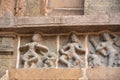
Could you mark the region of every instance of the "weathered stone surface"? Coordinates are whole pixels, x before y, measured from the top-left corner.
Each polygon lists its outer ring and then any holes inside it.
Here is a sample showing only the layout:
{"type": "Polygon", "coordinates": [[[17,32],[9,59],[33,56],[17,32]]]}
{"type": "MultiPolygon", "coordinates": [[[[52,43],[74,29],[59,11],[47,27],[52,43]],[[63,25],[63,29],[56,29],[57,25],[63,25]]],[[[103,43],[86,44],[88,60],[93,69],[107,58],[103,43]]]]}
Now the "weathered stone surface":
{"type": "Polygon", "coordinates": [[[15,68],[16,54],[13,53],[16,53],[17,49],[16,51],[17,46],[16,43],[16,39],[13,39],[16,37],[12,37],[16,35],[11,34],[13,35],[11,35],[4,33],[0,33],[0,77],[2,77],[5,73],[5,71],[12,67],[14,67],[15,68]]]}
{"type": "Polygon", "coordinates": [[[106,14],[112,13],[116,13],[120,12],[120,8],[119,4],[120,6],[120,1],[118,0],[96,0],[98,1],[94,0],[87,0],[85,4],[85,14],[95,14],[108,13],[106,14]]]}
{"type": "MultiPolygon", "coordinates": [[[[120,67],[120,56],[119,52],[120,46],[120,40],[119,38],[120,34],[118,34],[120,31],[120,0],[0,0],[0,76],[4,80],[8,77],[4,75],[6,70],[13,68],[10,72],[10,80],[29,80],[33,79],[48,80],[76,80],[118,80],[120,79],[120,69],[117,67],[120,67]],[[45,68],[37,67],[41,69],[14,69],[17,68],[23,68],[24,62],[21,61],[21,57],[25,52],[29,53],[29,51],[35,53],[39,53],[39,51],[42,51],[43,46],[36,47],[36,45],[31,45],[28,49],[22,47],[26,51],[19,51],[21,46],[29,43],[31,44],[32,36],[35,32],[43,34],[44,38],[39,45],[45,45],[50,51],[55,53],[57,58],[55,62],[55,67],[50,68],[50,67],[45,68]],[[67,60],[75,66],[73,67],[67,67],[59,63],[59,58],[65,56],[61,62],[65,62],[67,60]],[[68,38],[70,32],[75,32],[81,43],[82,47],[79,44],[76,39],[78,39],[73,37],[69,39],[68,38]],[[91,41],[91,45],[87,44],[87,43],[92,35],[94,41],[97,41],[97,46],[91,41]],[[11,37],[5,35],[11,35],[8,32],[15,32],[16,37],[12,37],[13,41],[11,41],[11,37]],[[84,60],[84,67],[75,67],[81,65],[79,57],[84,60]],[[97,52],[101,51],[102,52],[101,48],[104,49],[107,55],[102,55],[97,52]],[[109,32],[111,31],[115,32],[116,36],[107,33],[101,34],[103,32],[109,32]],[[90,54],[91,59],[92,60],[88,59],[89,51],[98,54],[90,54]],[[81,54],[81,48],[84,48],[85,54],[81,54]],[[79,54],[77,58],[75,58],[75,54],[79,54]],[[6,32],[4,37],[2,33],[6,32]],[[94,38],[98,37],[98,41],[94,38]],[[93,46],[94,50],[90,48],[93,46]],[[101,63],[105,63],[102,66],[101,63]],[[67,48],[64,47],[67,46],[67,48]]],[[[28,55],[30,56],[28,60],[32,61],[27,65],[36,64],[36,59],[32,59],[33,55],[28,55]]],[[[43,63],[49,63],[49,59],[48,56],[51,57],[51,56],[47,55],[43,61],[43,63]]],[[[37,59],[38,61],[38,56],[37,59]]]]}
{"type": "Polygon", "coordinates": [[[29,17],[24,17],[16,18],[15,21],[16,25],[15,23],[16,26],[19,25],[17,26],[22,25],[28,25],[32,24],[39,25],[47,25],[48,23],[48,26],[53,25],[88,25],[86,24],[90,25],[97,24],[95,25],[99,24],[103,24],[104,23],[109,24],[109,19],[108,15],[85,15],[83,16],[65,16],[51,17],[31,17],[33,18],[29,17]]]}
{"type": "Polygon", "coordinates": [[[119,13],[113,13],[115,14],[111,13],[110,16],[110,23],[117,24],[119,24],[120,22],[120,17],[119,19],[120,15],[120,11],[119,13]]]}
{"type": "Polygon", "coordinates": [[[97,67],[95,68],[91,68],[87,69],[87,76],[89,80],[119,80],[120,78],[119,73],[120,75],[120,69],[118,68],[109,68],[101,67],[97,67]]]}
{"type": "Polygon", "coordinates": [[[0,80],[9,80],[9,75],[7,70],[6,73],[6,74],[1,77],[0,80]]]}
{"type": "Polygon", "coordinates": [[[54,0],[48,0],[48,5],[46,6],[53,8],[78,8],[83,7],[84,1],[85,0],[73,0],[75,1],[71,0],[63,0],[65,1],[57,0],[58,1],[54,0]]]}
{"type": "Polygon", "coordinates": [[[73,0],[75,1],[71,0],[63,0],[65,1],[57,0],[58,1],[54,0],[48,0],[46,6],[47,6],[46,10],[46,14],[49,16],[63,16],[67,15],[65,16],[72,15],[83,15],[84,13],[84,0],[73,0]]]}
{"type": "Polygon", "coordinates": [[[15,0],[0,0],[0,16],[2,16],[7,12],[12,15],[14,15],[15,11],[14,10],[15,4],[15,0]]]}
{"type": "Polygon", "coordinates": [[[42,80],[40,79],[47,80],[51,80],[51,79],[55,80],[59,79],[60,80],[69,80],[73,79],[71,80],[75,79],[75,80],[79,79],[83,75],[81,70],[79,69],[54,69],[50,68],[52,69],[11,69],[9,75],[10,73],[10,80],[17,80],[15,79],[20,80],[40,80],[38,79],[42,80]]]}
{"type": "Polygon", "coordinates": [[[45,8],[43,7],[44,5],[43,0],[25,0],[24,3],[25,4],[24,9],[24,16],[40,16],[44,14],[41,14],[45,11],[41,10],[45,8]]]}
{"type": "Polygon", "coordinates": [[[6,17],[5,19],[3,18],[0,19],[0,28],[18,28],[27,27],[31,27],[35,26],[34,27],[53,26],[76,26],[80,25],[78,26],[94,25],[116,25],[114,24],[118,25],[120,24],[119,15],[120,14],[116,14],[116,17],[112,16],[114,15],[112,13],[111,16],[107,15],[103,14],[105,15],[101,14],[103,15],[92,15],[76,16],[66,16],[50,17],[6,17]],[[5,23],[6,19],[8,22],[9,23],[5,23]]]}

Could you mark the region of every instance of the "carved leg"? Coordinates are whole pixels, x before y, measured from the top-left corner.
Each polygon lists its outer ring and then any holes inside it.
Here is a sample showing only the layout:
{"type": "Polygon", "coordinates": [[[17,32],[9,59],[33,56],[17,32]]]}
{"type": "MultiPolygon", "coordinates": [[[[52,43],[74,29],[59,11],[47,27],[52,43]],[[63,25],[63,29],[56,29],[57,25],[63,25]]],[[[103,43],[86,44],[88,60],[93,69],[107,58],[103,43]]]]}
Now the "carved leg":
{"type": "Polygon", "coordinates": [[[24,63],[24,68],[29,68],[28,62],[26,60],[24,63]]]}
{"type": "Polygon", "coordinates": [[[34,63],[32,63],[30,67],[31,68],[37,68],[36,64],[34,63]]]}
{"type": "Polygon", "coordinates": [[[45,62],[48,66],[49,67],[54,67],[54,63],[52,61],[48,60],[45,62]]]}
{"type": "Polygon", "coordinates": [[[84,62],[80,57],[81,56],[79,56],[75,53],[74,52],[73,56],[75,60],[75,61],[77,64],[81,63],[85,63],[84,62]]]}
{"type": "Polygon", "coordinates": [[[74,66],[69,62],[67,60],[67,56],[63,55],[60,57],[60,61],[66,64],[68,68],[69,66],[69,68],[72,67],[74,66]]]}
{"type": "Polygon", "coordinates": [[[111,53],[110,55],[109,53],[109,62],[108,66],[111,67],[115,66],[114,65],[113,66],[115,58],[115,53],[111,53]]]}

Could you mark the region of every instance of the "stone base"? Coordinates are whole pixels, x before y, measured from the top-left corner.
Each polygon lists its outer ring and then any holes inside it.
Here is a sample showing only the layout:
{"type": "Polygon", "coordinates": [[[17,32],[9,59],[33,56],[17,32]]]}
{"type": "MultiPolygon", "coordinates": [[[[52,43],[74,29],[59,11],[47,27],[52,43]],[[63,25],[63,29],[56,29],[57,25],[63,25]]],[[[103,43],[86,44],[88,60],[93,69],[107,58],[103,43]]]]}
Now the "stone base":
{"type": "Polygon", "coordinates": [[[79,80],[80,77],[81,79],[82,75],[83,77],[82,70],[78,69],[54,69],[50,68],[52,69],[11,69],[9,74],[10,76],[10,80],[79,80]]]}
{"type": "Polygon", "coordinates": [[[98,67],[100,68],[96,67],[98,68],[88,68],[87,71],[87,76],[89,80],[120,80],[120,74],[119,76],[120,72],[120,68],[112,68],[98,67]]]}

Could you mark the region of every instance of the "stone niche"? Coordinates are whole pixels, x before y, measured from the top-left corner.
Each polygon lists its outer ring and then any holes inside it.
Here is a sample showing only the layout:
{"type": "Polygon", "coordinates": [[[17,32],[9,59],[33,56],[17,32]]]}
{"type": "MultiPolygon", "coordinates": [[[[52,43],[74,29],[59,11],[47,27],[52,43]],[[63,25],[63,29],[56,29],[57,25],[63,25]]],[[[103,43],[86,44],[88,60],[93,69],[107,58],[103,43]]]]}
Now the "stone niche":
{"type": "Polygon", "coordinates": [[[4,75],[6,71],[7,70],[11,68],[15,68],[16,61],[15,63],[16,58],[16,54],[14,54],[18,52],[16,52],[17,50],[16,51],[17,47],[16,49],[17,45],[15,45],[16,43],[16,39],[15,35],[11,34],[13,35],[4,34],[0,34],[0,77],[4,75]]]}

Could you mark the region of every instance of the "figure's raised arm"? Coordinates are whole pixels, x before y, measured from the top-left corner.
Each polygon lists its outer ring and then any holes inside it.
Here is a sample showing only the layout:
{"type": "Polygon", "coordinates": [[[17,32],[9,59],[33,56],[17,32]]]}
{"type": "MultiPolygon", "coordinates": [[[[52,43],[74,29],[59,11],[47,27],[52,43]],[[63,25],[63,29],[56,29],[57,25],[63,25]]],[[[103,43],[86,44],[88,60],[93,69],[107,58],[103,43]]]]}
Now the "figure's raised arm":
{"type": "Polygon", "coordinates": [[[67,45],[63,46],[59,51],[61,54],[66,55],[67,55],[66,51],[69,50],[70,46],[68,43],[67,45]]]}
{"type": "Polygon", "coordinates": [[[22,51],[23,51],[29,48],[29,45],[27,44],[20,46],[19,50],[22,51]]]}
{"type": "Polygon", "coordinates": [[[79,51],[84,53],[85,51],[85,50],[81,44],[77,45],[74,47],[79,51]]]}
{"type": "Polygon", "coordinates": [[[48,47],[45,46],[40,44],[35,45],[36,48],[42,50],[44,52],[48,52],[49,51],[48,47]]]}

